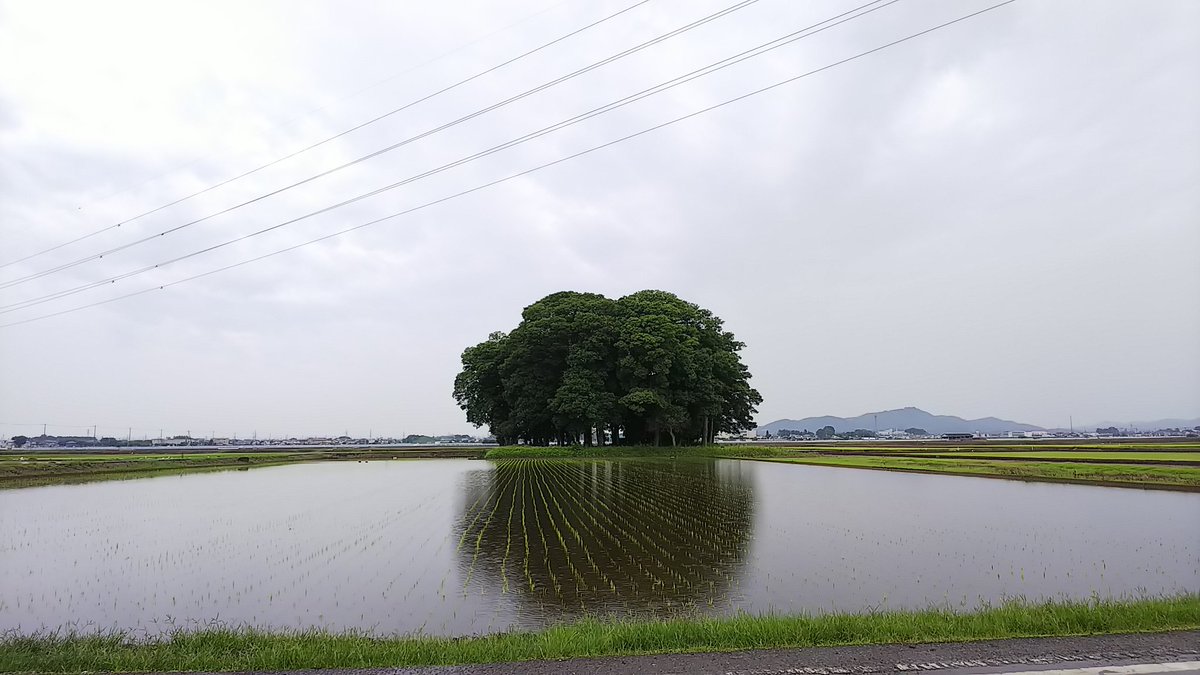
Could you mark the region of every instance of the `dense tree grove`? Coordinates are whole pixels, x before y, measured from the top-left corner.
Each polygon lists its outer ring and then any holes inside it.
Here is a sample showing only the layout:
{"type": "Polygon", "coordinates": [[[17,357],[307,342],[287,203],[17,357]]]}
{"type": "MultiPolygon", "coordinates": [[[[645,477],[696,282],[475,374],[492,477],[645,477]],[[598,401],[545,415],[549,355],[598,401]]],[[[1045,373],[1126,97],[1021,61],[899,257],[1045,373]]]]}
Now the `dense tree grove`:
{"type": "Polygon", "coordinates": [[[737,355],[744,345],[722,328],[722,321],[708,311],[665,291],[645,290],[614,300],[598,294],[571,292],[554,293],[525,308],[520,325],[509,333],[492,333],[487,340],[463,351],[461,373],[455,378],[454,397],[473,425],[487,426],[500,444],[604,443],[607,436],[613,444],[710,444],[719,432],[740,432],[754,427],[752,417],[762,398],[749,384],[750,373],[737,355]]]}

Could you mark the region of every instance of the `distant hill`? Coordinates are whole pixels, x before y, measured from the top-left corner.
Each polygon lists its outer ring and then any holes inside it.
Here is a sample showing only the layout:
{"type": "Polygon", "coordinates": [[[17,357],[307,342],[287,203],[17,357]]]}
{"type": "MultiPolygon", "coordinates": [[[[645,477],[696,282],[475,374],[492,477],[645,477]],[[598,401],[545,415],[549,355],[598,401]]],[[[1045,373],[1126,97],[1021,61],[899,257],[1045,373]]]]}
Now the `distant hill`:
{"type": "Polygon", "coordinates": [[[1179,418],[1166,418],[1157,420],[1116,422],[1108,421],[1087,425],[1084,429],[1089,431],[1098,428],[1116,427],[1120,429],[1133,428],[1144,431],[1153,431],[1161,429],[1180,428],[1194,428],[1200,425],[1200,418],[1183,419],[1179,418]]]}
{"type": "Polygon", "coordinates": [[[920,428],[931,434],[958,433],[978,433],[991,434],[1012,431],[1042,431],[1042,427],[991,417],[969,420],[954,416],[934,415],[913,406],[899,409],[868,413],[855,417],[845,418],[832,416],[810,417],[796,420],[782,419],[758,427],[757,432],[761,436],[768,430],[774,435],[781,429],[816,431],[825,426],[833,426],[836,432],[846,432],[858,429],[874,430],[920,428]]]}

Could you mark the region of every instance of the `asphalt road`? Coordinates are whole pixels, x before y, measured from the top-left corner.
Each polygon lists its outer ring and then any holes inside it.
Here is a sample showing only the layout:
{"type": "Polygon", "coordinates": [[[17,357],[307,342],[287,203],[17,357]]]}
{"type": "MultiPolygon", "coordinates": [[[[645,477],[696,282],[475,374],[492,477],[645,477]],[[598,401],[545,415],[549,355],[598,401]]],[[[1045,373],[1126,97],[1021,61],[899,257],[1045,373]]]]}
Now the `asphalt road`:
{"type": "Polygon", "coordinates": [[[917,645],[886,645],[603,658],[406,669],[294,671],[289,675],[731,675],[855,675],[939,671],[940,675],[976,675],[1002,673],[1035,673],[1041,675],[1107,675],[1200,674],[1200,630],[1163,633],[1063,638],[1042,638],[917,645]]]}

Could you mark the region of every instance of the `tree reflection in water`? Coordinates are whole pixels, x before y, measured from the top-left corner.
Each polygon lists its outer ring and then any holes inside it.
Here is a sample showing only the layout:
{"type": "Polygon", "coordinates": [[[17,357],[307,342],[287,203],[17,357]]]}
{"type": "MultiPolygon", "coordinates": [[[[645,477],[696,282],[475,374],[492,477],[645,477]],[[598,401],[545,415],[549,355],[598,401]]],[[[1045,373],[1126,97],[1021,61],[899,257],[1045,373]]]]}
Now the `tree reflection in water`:
{"type": "Polygon", "coordinates": [[[526,619],[547,620],[592,615],[668,616],[722,605],[735,586],[752,537],[755,498],[751,474],[741,463],[704,460],[499,460],[488,470],[471,473],[463,487],[460,515],[456,521],[457,555],[464,593],[502,594],[514,600],[518,614],[526,619]]]}

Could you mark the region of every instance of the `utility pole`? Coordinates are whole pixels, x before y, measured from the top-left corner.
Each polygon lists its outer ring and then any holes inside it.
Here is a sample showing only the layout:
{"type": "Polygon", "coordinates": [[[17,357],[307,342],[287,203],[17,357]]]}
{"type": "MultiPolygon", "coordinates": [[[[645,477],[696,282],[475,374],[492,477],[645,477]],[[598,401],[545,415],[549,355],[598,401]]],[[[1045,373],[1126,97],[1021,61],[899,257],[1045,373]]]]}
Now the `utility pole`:
{"type": "Polygon", "coordinates": [[[47,426],[48,425],[44,423],[43,426],[43,432],[42,437],[46,436],[47,426]]]}
{"type": "Polygon", "coordinates": [[[132,429],[133,428],[129,427],[127,435],[127,443],[131,442],[132,436],[132,429]]]}

